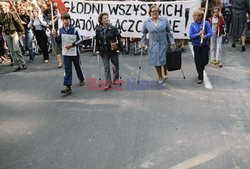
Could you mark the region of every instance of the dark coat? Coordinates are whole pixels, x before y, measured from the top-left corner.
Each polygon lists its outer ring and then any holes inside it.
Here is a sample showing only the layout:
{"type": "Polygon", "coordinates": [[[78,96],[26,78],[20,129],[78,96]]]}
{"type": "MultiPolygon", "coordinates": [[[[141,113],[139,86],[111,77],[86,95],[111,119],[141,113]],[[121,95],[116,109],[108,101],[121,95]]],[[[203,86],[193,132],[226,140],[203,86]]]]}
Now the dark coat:
{"type": "Polygon", "coordinates": [[[107,55],[109,56],[117,53],[117,51],[113,51],[111,50],[111,46],[110,42],[114,42],[117,41],[118,43],[118,50],[122,51],[121,36],[117,28],[114,26],[110,24],[109,24],[106,30],[106,33],[104,28],[101,24],[96,30],[96,51],[99,51],[102,57],[105,51],[105,48],[107,48],[107,55]],[[104,44],[105,40],[105,36],[106,38],[106,45],[104,44]]]}

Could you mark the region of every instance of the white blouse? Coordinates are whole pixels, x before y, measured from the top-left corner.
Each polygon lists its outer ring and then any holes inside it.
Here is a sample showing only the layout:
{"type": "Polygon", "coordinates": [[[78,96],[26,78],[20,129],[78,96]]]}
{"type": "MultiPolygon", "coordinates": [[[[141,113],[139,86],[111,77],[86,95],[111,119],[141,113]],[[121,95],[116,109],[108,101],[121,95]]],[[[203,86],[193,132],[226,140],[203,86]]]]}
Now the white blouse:
{"type": "Polygon", "coordinates": [[[32,25],[35,29],[36,30],[43,30],[43,27],[41,26],[46,26],[47,24],[42,18],[36,17],[36,18],[32,20],[32,18],[29,24],[28,25],[29,29],[32,25]]]}

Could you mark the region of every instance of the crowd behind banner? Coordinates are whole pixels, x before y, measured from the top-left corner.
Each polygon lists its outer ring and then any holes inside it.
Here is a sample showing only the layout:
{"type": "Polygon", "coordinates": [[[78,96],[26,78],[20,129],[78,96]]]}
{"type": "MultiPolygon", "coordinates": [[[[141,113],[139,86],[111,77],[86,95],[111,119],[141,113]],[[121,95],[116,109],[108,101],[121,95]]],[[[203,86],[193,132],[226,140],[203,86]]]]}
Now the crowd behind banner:
{"type": "MultiPolygon", "coordinates": [[[[50,34],[52,27],[58,28],[60,17],[60,11],[57,7],[57,2],[61,0],[22,0],[20,1],[9,1],[1,2],[2,4],[6,3],[11,13],[15,14],[21,21],[24,28],[23,32],[19,34],[19,45],[23,55],[29,55],[29,63],[33,62],[37,53],[41,52],[43,55],[45,64],[49,62],[49,55],[48,51],[52,51],[52,54],[56,56],[59,69],[62,65],[60,52],[60,48],[56,43],[54,38],[50,34]],[[37,11],[37,14],[33,13],[37,11]]],[[[72,17],[71,23],[79,29],[82,36],[94,36],[95,29],[89,30],[87,25],[84,29],[82,29],[83,25],[80,26],[82,22],[77,22],[86,19],[86,24],[94,23],[92,28],[95,28],[98,24],[95,16],[99,15],[101,11],[92,15],[86,14],[82,15],[75,13],[74,15],[74,10],[80,11],[73,6],[78,3],[78,8],[82,5],[102,6],[102,10],[106,10],[107,6],[111,11],[111,19],[116,21],[115,25],[117,26],[122,33],[122,37],[127,37],[126,42],[127,49],[129,50],[131,41],[138,39],[141,35],[140,31],[142,26],[143,18],[133,16],[127,13],[140,13],[144,12],[143,17],[147,18],[147,9],[151,4],[146,5],[148,6],[142,5],[145,3],[136,2],[132,1],[134,8],[126,4],[123,7],[120,1],[115,2],[109,1],[110,6],[104,1],[95,2],[91,1],[72,1],[65,0],[64,3],[72,17]],[[116,12],[113,10],[119,8],[118,13],[124,12],[123,16],[117,15],[114,19],[113,16],[116,12]],[[91,22],[87,19],[91,18],[91,22]],[[125,13],[129,15],[127,17],[125,13]]],[[[164,15],[170,11],[168,15],[175,19],[172,20],[173,30],[176,38],[188,39],[188,30],[187,23],[192,21],[190,7],[192,5],[193,0],[182,4],[188,4],[187,6],[177,3],[173,7],[170,3],[167,7],[164,1],[161,9],[165,8],[164,15]],[[188,11],[189,16],[186,15],[188,11]]],[[[1,24],[0,34],[1,40],[0,47],[2,48],[0,62],[3,63],[8,62],[6,56],[9,52],[12,66],[14,64],[13,57],[11,57],[11,53],[8,49],[8,45],[6,44],[2,33],[3,29],[1,24]]],[[[90,46],[90,41],[87,42],[86,46],[90,46]]],[[[200,5],[196,1],[195,5],[200,5]]],[[[160,5],[159,2],[153,1],[160,5]]]]}
{"type": "MultiPolygon", "coordinates": [[[[49,63],[50,55],[54,55],[57,60],[57,68],[63,67],[62,58],[61,53],[62,49],[51,32],[57,30],[62,26],[60,10],[58,8],[58,1],[67,10],[71,18],[70,22],[72,26],[76,27],[80,34],[84,37],[89,36],[94,37],[96,34],[96,29],[99,25],[97,16],[106,11],[110,17],[110,21],[119,31],[125,40],[123,42],[129,49],[130,43],[124,43],[134,41],[137,44],[142,36],[143,23],[149,18],[148,11],[153,4],[161,11],[161,15],[167,17],[173,36],[184,53],[185,49],[185,40],[190,39],[194,42],[190,33],[192,28],[191,24],[195,19],[194,13],[201,15],[205,10],[206,0],[194,0],[167,2],[171,0],[161,1],[148,1],[144,2],[136,1],[107,1],[109,2],[101,1],[62,0],[22,0],[20,1],[12,1],[0,2],[1,11],[0,18],[0,63],[7,63],[9,58],[11,61],[11,66],[15,67],[14,71],[26,70],[27,65],[23,56],[28,54],[29,58],[28,63],[33,62],[37,53],[42,52],[44,63],[49,63]]],[[[249,0],[208,0],[208,10],[206,19],[209,21],[212,31],[217,33],[211,35],[212,39],[208,41],[211,49],[209,53],[211,57],[211,62],[222,67],[221,60],[221,44],[224,40],[228,41],[228,35],[231,35],[233,39],[232,47],[235,47],[239,39],[242,46],[242,51],[245,51],[245,41],[249,34],[249,22],[247,24],[247,17],[249,19],[249,0]],[[215,17],[218,12],[219,20],[215,17]]],[[[197,34],[203,38],[204,31],[200,32],[200,27],[197,34]]],[[[205,28],[205,24],[200,26],[205,28]]],[[[202,21],[198,19],[197,23],[202,21]]]]}

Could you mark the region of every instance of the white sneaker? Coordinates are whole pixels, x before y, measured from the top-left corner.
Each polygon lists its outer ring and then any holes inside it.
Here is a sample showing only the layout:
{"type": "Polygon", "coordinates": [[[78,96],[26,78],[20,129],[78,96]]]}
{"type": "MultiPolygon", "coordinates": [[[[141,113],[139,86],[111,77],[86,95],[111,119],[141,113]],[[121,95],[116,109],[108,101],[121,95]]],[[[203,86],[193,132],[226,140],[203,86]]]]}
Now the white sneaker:
{"type": "Polygon", "coordinates": [[[162,80],[158,80],[158,82],[159,84],[163,84],[164,81],[162,80]]]}

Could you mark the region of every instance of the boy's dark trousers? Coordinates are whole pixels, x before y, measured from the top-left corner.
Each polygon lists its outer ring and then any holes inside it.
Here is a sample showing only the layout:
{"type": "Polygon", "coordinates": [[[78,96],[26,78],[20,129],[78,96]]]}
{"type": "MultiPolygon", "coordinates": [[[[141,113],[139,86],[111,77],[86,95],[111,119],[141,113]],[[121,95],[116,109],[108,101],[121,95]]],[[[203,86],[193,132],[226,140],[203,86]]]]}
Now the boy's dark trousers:
{"type": "Polygon", "coordinates": [[[209,46],[207,45],[205,46],[195,46],[193,47],[194,51],[194,55],[195,63],[198,74],[198,78],[199,80],[203,80],[204,76],[203,78],[203,72],[205,68],[206,64],[207,65],[209,61],[209,46]]]}
{"type": "Polygon", "coordinates": [[[75,67],[76,72],[79,80],[83,81],[84,79],[84,78],[80,65],[80,57],[78,56],[63,56],[64,66],[65,70],[64,79],[64,86],[66,86],[70,87],[72,84],[72,61],[75,67]]]}

